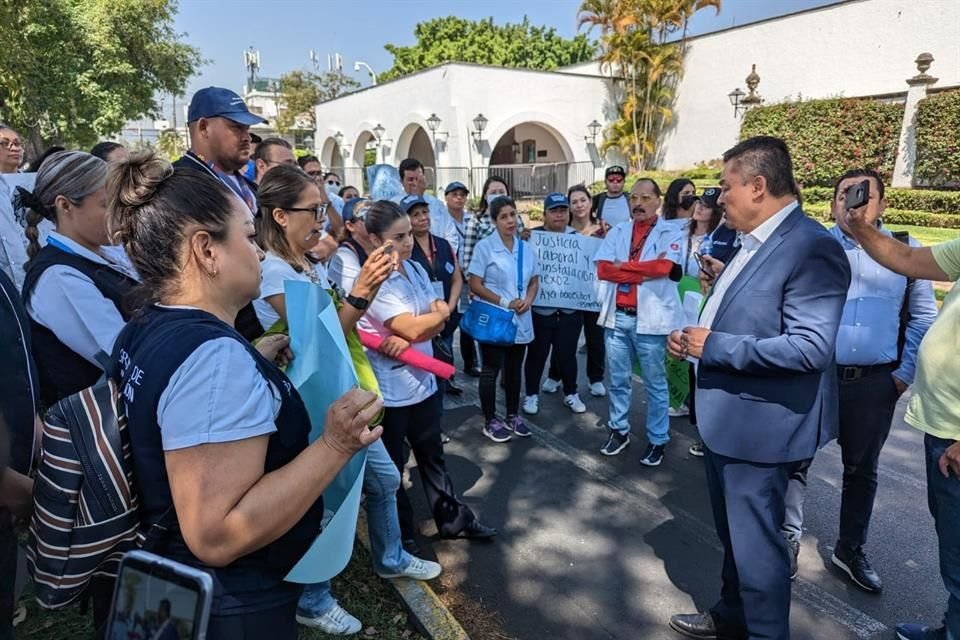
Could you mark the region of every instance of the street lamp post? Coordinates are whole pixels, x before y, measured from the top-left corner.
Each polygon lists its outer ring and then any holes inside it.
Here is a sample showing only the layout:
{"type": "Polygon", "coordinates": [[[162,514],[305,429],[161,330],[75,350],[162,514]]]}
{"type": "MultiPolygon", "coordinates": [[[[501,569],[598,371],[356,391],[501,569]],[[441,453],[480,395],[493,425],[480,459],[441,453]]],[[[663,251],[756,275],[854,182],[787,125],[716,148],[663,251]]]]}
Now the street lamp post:
{"type": "Polygon", "coordinates": [[[371,78],[371,84],[376,86],[377,82],[377,76],[369,64],[361,61],[356,61],[354,67],[355,72],[359,72],[361,69],[361,67],[365,68],[371,78]]]}
{"type": "Polygon", "coordinates": [[[596,140],[600,130],[602,126],[595,118],[592,122],[587,125],[589,136],[585,137],[585,141],[590,143],[596,146],[596,140]]]}
{"type": "Polygon", "coordinates": [[[728,98],[734,109],[734,114],[735,118],[745,111],[746,107],[742,105],[742,99],[746,94],[738,87],[728,94],[728,98]]]}

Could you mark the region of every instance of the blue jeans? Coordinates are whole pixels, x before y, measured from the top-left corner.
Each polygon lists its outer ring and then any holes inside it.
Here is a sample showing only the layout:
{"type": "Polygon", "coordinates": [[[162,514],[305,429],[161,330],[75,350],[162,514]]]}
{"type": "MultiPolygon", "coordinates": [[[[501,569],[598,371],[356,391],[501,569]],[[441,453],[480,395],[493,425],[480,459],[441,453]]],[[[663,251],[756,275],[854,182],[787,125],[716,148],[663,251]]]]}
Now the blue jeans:
{"type": "Polygon", "coordinates": [[[925,434],[925,441],[928,498],[929,508],[934,520],[938,538],[941,576],[949,595],[944,623],[947,628],[947,640],[960,640],[960,537],[957,533],[960,529],[960,479],[951,473],[949,478],[944,478],[938,467],[938,462],[948,447],[956,442],[925,434]]]}
{"type": "MultiPolygon", "coordinates": [[[[364,475],[363,488],[366,498],[365,505],[373,566],[375,571],[382,574],[393,574],[402,572],[412,562],[412,556],[402,549],[399,519],[397,509],[397,491],[400,485],[400,474],[380,439],[367,447],[367,456],[364,475]]],[[[310,617],[319,617],[328,611],[336,602],[330,591],[330,581],[307,585],[298,605],[299,612],[310,617]]]]}
{"type": "Polygon", "coordinates": [[[634,356],[642,368],[642,379],[647,397],[647,436],[650,444],[663,445],[669,441],[669,419],[668,415],[669,399],[665,365],[666,349],[666,336],[636,334],[636,318],[617,311],[614,329],[607,328],[605,335],[606,361],[610,377],[609,400],[610,428],[622,434],[630,433],[629,416],[632,394],[632,377],[634,356]]]}

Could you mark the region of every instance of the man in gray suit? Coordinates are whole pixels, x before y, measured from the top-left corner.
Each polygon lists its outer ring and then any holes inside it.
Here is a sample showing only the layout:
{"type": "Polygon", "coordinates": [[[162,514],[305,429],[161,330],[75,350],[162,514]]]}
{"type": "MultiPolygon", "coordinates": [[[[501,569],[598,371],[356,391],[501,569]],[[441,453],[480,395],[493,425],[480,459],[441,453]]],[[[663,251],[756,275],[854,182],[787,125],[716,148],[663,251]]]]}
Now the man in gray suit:
{"type": "Polygon", "coordinates": [[[790,563],[786,543],[780,533],[785,511],[784,500],[789,476],[814,455],[818,448],[836,436],[838,417],[835,342],[850,277],[850,266],[841,248],[821,225],[805,215],[799,205],[787,144],[778,138],[752,137],[724,153],[720,203],[725,206],[728,223],[742,233],[742,245],[726,265],[704,258],[706,270],[719,272],[696,326],[671,333],[667,347],[676,358],[699,358],[696,397],[700,432],[705,444],[706,473],[717,532],[725,548],[720,601],[707,613],[672,616],[669,626],[688,637],[730,639],[789,639],[790,563]]]}

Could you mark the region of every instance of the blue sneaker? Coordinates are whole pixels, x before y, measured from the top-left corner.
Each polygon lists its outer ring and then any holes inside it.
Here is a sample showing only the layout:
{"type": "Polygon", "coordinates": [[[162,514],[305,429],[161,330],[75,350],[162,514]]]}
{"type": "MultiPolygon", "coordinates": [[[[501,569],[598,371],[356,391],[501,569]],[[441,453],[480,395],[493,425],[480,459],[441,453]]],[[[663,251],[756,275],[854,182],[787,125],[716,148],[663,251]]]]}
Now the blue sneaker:
{"type": "Polygon", "coordinates": [[[497,417],[495,417],[487,421],[483,429],[483,434],[494,442],[503,443],[510,441],[512,437],[504,421],[497,417]]]}
{"type": "Polygon", "coordinates": [[[514,414],[507,417],[506,424],[507,429],[513,432],[513,434],[519,437],[528,437],[532,435],[529,429],[524,422],[518,415],[514,414]]]}
{"type": "Polygon", "coordinates": [[[908,623],[906,624],[901,623],[896,625],[895,629],[898,640],[946,640],[946,628],[942,626],[936,628],[924,625],[908,623]]]}

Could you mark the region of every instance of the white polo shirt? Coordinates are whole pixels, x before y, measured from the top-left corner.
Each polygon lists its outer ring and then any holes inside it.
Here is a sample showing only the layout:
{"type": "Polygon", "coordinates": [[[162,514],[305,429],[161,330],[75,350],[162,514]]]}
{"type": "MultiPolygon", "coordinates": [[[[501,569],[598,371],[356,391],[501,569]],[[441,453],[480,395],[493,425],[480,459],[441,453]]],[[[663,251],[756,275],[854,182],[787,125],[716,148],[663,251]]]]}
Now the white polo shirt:
{"type": "MultiPolygon", "coordinates": [[[[509,300],[524,297],[529,289],[531,279],[540,274],[533,248],[525,241],[515,239],[512,251],[506,248],[499,234],[495,232],[476,243],[468,270],[468,276],[479,276],[485,287],[502,298],[509,300]],[[518,278],[519,248],[523,245],[522,274],[523,292],[518,291],[518,278]]],[[[515,344],[527,344],[533,341],[534,336],[532,318],[532,313],[529,309],[526,313],[517,315],[517,332],[515,344]]]]}
{"type": "MultiPolygon", "coordinates": [[[[391,319],[404,314],[421,315],[430,312],[430,304],[438,299],[428,276],[421,266],[412,260],[405,260],[403,264],[406,274],[395,270],[383,284],[365,314],[358,323],[358,329],[369,332],[384,338],[394,335],[384,324],[391,319]]],[[[401,407],[413,405],[425,400],[438,391],[434,374],[410,366],[373,350],[367,350],[367,354],[377,379],[385,407],[401,407]]],[[[430,339],[422,342],[412,343],[410,347],[428,356],[434,356],[430,339]]]]}
{"type": "Polygon", "coordinates": [[[253,301],[254,310],[263,328],[268,331],[281,317],[265,298],[284,293],[284,282],[290,280],[297,281],[314,282],[327,289],[329,285],[327,271],[322,262],[314,265],[314,279],[305,273],[299,273],[282,258],[274,253],[268,251],[264,260],[261,264],[262,276],[259,299],[253,301]]]}

